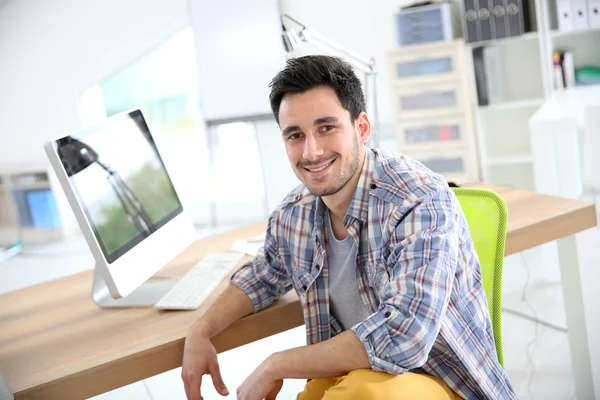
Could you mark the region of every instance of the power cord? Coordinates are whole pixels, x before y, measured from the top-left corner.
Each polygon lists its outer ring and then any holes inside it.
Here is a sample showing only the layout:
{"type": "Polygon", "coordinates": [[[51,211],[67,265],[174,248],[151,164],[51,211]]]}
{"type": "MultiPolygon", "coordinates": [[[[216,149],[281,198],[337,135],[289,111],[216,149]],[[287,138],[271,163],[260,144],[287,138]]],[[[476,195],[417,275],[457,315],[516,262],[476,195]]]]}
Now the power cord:
{"type": "Polygon", "coordinates": [[[534,344],[538,341],[539,337],[539,331],[540,321],[537,314],[534,309],[529,302],[527,298],[527,292],[530,281],[530,271],[526,260],[522,252],[520,253],[526,272],[526,279],[523,290],[522,295],[522,301],[529,309],[534,316],[535,330],[534,337],[532,341],[528,344],[527,348],[527,352],[528,364],[530,368],[530,373],[527,386],[528,393],[531,399],[535,399],[532,393],[532,385],[534,377],[535,371],[531,354],[531,350],[534,344]]]}
{"type": "Polygon", "coordinates": [[[142,379],[143,385],[148,395],[150,400],[154,400],[154,398],[150,389],[150,388],[147,383],[145,379],[143,381],[142,379]]]}
{"type": "Polygon", "coordinates": [[[559,326],[543,320],[535,318],[525,313],[515,310],[503,307],[502,312],[525,319],[535,323],[538,323],[550,329],[563,333],[567,333],[568,329],[565,327],[559,326]]]}

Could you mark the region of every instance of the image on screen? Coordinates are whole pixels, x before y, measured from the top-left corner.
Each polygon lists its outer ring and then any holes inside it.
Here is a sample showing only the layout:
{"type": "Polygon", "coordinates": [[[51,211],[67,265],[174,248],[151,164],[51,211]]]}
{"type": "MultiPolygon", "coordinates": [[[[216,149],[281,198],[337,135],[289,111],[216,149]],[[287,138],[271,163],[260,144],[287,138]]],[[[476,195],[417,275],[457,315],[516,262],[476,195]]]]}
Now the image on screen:
{"type": "Polygon", "coordinates": [[[80,135],[69,136],[58,140],[58,153],[77,197],[85,212],[106,259],[110,263],[117,259],[169,221],[182,211],[182,206],[170,179],[143,117],[139,110],[108,121],[100,127],[87,131],[80,135]]]}

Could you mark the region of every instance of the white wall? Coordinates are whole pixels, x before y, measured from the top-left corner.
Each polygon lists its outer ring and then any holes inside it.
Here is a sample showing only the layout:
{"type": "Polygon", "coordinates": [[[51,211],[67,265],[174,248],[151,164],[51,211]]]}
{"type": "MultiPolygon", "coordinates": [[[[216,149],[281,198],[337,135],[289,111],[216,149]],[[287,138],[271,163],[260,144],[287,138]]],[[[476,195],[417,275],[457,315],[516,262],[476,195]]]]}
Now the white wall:
{"type": "Polygon", "coordinates": [[[42,147],[45,141],[79,128],[81,124],[77,102],[81,92],[148,50],[190,22],[187,0],[129,0],[125,1],[111,0],[78,1],[74,0],[21,0],[10,2],[0,10],[0,165],[18,163],[38,163],[47,161],[42,147]]]}
{"type": "Polygon", "coordinates": [[[194,30],[200,80],[200,93],[202,112],[207,121],[249,116],[268,115],[271,111],[268,99],[269,91],[268,84],[280,68],[284,50],[281,38],[281,27],[277,0],[193,0],[190,4],[191,19],[194,30]]]}

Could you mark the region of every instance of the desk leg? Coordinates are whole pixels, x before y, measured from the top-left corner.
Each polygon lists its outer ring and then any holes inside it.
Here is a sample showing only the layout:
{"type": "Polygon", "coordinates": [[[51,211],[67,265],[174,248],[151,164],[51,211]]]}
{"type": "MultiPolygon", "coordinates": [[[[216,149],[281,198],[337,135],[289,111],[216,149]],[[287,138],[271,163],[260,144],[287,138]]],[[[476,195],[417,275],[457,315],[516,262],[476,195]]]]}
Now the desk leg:
{"type": "Polygon", "coordinates": [[[9,389],[8,385],[4,379],[2,375],[2,372],[0,370],[0,399],[5,400],[14,400],[13,392],[9,389]]]}
{"type": "Polygon", "coordinates": [[[600,399],[600,251],[600,236],[597,228],[593,228],[568,237],[558,240],[558,250],[570,348],[576,394],[577,399],[600,399]]]}

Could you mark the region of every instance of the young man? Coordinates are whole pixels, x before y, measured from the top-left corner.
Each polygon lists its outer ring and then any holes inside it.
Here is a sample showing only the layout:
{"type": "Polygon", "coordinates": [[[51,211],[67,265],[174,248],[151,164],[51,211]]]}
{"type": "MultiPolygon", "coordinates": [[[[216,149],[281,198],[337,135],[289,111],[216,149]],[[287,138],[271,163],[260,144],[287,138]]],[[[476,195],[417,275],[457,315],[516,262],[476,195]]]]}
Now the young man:
{"type": "Polygon", "coordinates": [[[202,375],[210,374],[218,393],[227,395],[211,338],[241,317],[268,307],[279,297],[294,288],[303,307],[308,345],[270,355],[237,390],[239,400],[275,399],[285,378],[310,378],[299,399],[516,399],[508,377],[498,363],[479,263],[461,207],[445,180],[412,159],[387,155],[365,146],[371,132],[360,82],[349,65],[334,57],[309,56],[291,60],[272,82],[270,100],[292,168],[303,184],[290,193],[270,216],[264,247],[256,257],[233,275],[229,288],[191,329],[185,343],[182,375],[188,399],[199,400],[202,375]]]}

